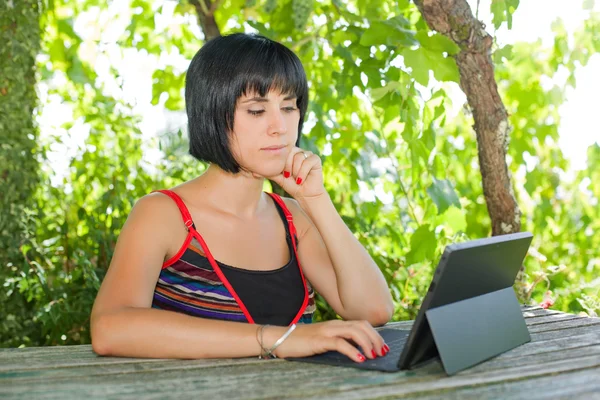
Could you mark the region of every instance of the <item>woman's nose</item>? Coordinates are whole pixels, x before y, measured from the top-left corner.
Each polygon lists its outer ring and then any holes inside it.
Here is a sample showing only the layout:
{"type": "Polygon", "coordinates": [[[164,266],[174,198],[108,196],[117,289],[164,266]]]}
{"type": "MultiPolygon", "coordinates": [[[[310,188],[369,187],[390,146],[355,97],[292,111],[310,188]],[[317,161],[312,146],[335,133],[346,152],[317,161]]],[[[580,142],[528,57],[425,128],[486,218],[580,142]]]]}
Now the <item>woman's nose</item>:
{"type": "Polygon", "coordinates": [[[278,111],[273,113],[270,121],[269,122],[269,133],[282,134],[287,133],[287,128],[285,118],[282,111],[278,111]]]}

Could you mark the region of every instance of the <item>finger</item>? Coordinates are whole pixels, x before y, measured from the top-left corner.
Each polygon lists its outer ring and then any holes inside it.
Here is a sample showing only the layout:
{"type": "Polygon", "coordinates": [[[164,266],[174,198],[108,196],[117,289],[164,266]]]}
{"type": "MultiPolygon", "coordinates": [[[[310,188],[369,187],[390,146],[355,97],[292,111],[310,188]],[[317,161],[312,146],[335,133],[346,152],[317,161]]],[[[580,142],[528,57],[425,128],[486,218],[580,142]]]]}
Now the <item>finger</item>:
{"type": "Polygon", "coordinates": [[[286,179],[283,174],[278,174],[278,175],[270,177],[267,178],[282,187],[283,187],[285,183],[285,179],[286,179]]]}
{"type": "Polygon", "coordinates": [[[368,321],[356,321],[357,326],[368,336],[374,350],[376,354],[380,356],[384,356],[389,351],[389,347],[385,347],[387,346],[384,339],[381,336],[372,326],[368,321]]]}
{"type": "Polygon", "coordinates": [[[305,182],[311,171],[321,168],[320,158],[312,153],[302,164],[296,176],[296,184],[300,185],[305,182]]]}
{"type": "Polygon", "coordinates": [[[295,155],[304,151],[298,147],[294,147],[290,152],[288,155],[284,169],[284,177],[289,178],[292,176],[295,155]]]}
{"type": "Polygon", "coordinates": [[[308,160],[312,153],[307,151],[301,150],[301,151],[296,153],[293,158],[292,175],[296,181],[297,177],[298,178],[300,171],[302,167],[306,162],[308,160]]]}
{"type": "Polygon", "coordinates": [[[365,362],[366,358],[357,348],[352,345],[346,340],[340,337],[332,337],[327,339],[325,345],[327,350],[336,351],[347,356],[347,357],[356,362],[360,363],[365,362]]]}
{"type": "Polygon", "coordinates": [[[373,343],[370,336],[359,326],[354,325],[350,327],[346,327],[342,333],[337,335],[342,337],[346,339],[350,339],[360,346],[364,355],[368,358],[373,359],[377,357],[377,353],[374,348],[373,343]]]}

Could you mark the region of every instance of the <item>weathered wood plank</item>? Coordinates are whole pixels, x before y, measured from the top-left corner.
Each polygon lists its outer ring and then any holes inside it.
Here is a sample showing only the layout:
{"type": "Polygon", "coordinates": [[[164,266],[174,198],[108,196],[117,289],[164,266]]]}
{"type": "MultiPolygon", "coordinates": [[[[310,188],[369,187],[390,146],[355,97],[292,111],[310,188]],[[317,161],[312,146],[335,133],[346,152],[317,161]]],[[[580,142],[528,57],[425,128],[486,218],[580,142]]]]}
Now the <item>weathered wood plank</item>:
{"type": "MultiPolygon", "coordinates": [[[[163,365],[166,361],[157,359],[145,359],[110,357],[97,357],[91,350],[91,346],[85,345],[83,346],[62,346],[35,348],[11,349],[4,349],[0,350],[0,371],[13,370],[17,364],[20,368],[29,369],[52,368],[64,366],[90,366],[106,364],[153,364],[158,363],[163,365]],[[27,359],[27,364],[23,365],[22,360],[27,359]]],[[[563,329],[565,332],[558,332],[549,336],[540,336],[535,329],[530,329],[532,332],[532,338],[534,342],[559,338],[565,336],[572,336],[575,331],[563,329]]],[[[412,320],[387,324],[385,328],[405,329],[409,329],[412,324],[412,320]]],[[[211,365],[219,365],[223,362],[228,363],[238,361],[212,360],[198,360],[199,363],[209,363],[211,365]]],[[[558,328],[570,328],[571,324],[564,326],[552,326],[558,328]]],[[[537,331],[552,330],[549,328],[544,328],[537,331]]],[[[173,361],[177,360],[169,360],[167,363],[173,361]]]]}
{"type": "MultiPolygon", "coordinates": [[[[27,368],[40,368],[47,367],[51,368],[63,366],[73,366],[96,365],[107,363],[116,364],[147,363],[164,363],[164,360],[156,359],[144,359],[120,357],[98,357],[92,350],[91,345],[79,345],[77,346],[63,346],[41,347],[14,349],[0,349],[0,372],[14,369],[14,366],[22,364],[23,359],[27,359],[27,368]]],[[[388,324],[384,327],[391,329],[410,329],[412,325],[413,321],[402,321],[388,324]]],[[[198,360],[201,362],[205,362],[213,364],[218,360],[198,360]]]]}
{"type": "Polygon", "coordinates": [[[565,349],[558,351],[542,352],[535,354],[531,354],[517,357],[503,358],[497,357],[493,358],[462,372],[462,374],[469,374],[478,373],[484,371],[489,371],[530,365],[535,366],[553,361],[570,360],[574,362],[580,357],[593,356],[600,356],[600,343],[594,345],[565,349]]]}
{"type": "Polygon", "coordinates": [[[584,334],[593,333],[598,331],[599,327],[598,325],[589,325],[587,326],[575,326],[565,329],[552,330],[540,332],[535,332],[531,333],[532,341],[537,342],[554,339],[561,338],[584,335],[584,334]]]}
{"type": "Polygon", "coordinates": [[[438,362],[418,370],[387,374],[378,372],[289,362],[266,362],[259,366],[252,364],[207,368],[200,367],[160,371],[133,371],[129,373],[88,376],[81,374],[79,378],[49,379],[34,384],[6,379],[0,392],[4,397],[19,397],[26,393],[44,398],[54,398],[55,394],[72,398],[76,392],[78,397],[89,396],[109,396],[147,398],[165,396],[175,390],[179,396],[201,393],[211,397],[227,395],[240,398],[289,397],[291,392],[318,397],[334,392],[345,398],[374,398],[391,395],[404,395],[433,390],[448,390],[466,386],[481,385],[516,380],[581,369],[600,367],[600,354],[573,359],[547,362],[532,369],[530,365],[514,366],[493,371],[465,372],[452,377],[445,377],[438,362]],[[45,389],[32,392],[34,387],[45,389]]]}
{"type": "MultiPolygon", "coordinates": [[[[143,372],[150,371],[156,372],[176,370],[183,371],[189,369],[197,369],[201,368],[206,369],[217,367],[233,367],[243,365],[255,365],[258,367],[263,365],[265,361],[254,358],[244,358],[242,359],[207,359],[185,360],[161,360],[157,359],[155,363],[138,363],[134,362],[126,363],[99,362],[95,364],[77,365],[64,365],[48,368],[33,368],[29,366],[24,368],[15,368],[0,372],[0,383],[10,380],[11,383],[28,381],[32,382],[37,381],[43,381],[49,379],[76,378],[82,376],[98,376],[114,374],[122,374],[143,372]]],[[[282,363],[286,360],[271,360],[272,363],[282,363]]],[[[113,358],[103,358],[102,361],[109,361],[113,358]]]]}
{"type": "MultiPolygon", "coordinates": [[[[464,398],[501,397],[504,392],[518,394],[516,387],[528,388],[527,383],[554,379],[557,392],[567,395],[582,393],[596,388],[586,384],[590,375],[600,372],[600,319],[582,318],[536,307],[523,307],[523,312],[532,314],[525,317],[534,341],[451,377],[447,377],[437,361],[415,371],[404,371],[388,374],[379,372],[274,360],[266,362],[253,358],[233,360],[171,360],[98,357],[91,351],[91,346],[70,346],[0,350],[0,399],[20,398],[61,399],[88,397],[112,397],[136,399],[193,396],[247,398],[311,397],[316,398],[377,398],[411,396],[435,396],[442,393],[444,398],[454,398],[454,393],[462,393],[464,398]],[[566,389],[571,380],[579,385],[579,391],[566,389]]],[[[412,320],[387,324],[385,328],[410,329],[412,320]]]]}
{"type": "Polygon", "coordinates": [[[525,319],[528,327],[551,322],[563,321],[581,319],[585,319],[588,317],[583,317],[571,314],[561,313],[555,313],[550,315],[541,315],[530,318],[525,319]]]}
{"type": "Polygon", "coordinates": [[[565,373],[559,376],[551,376],[510,382],[506,382],[490,385],[462,388],[456,390],[446,391],[421,396],[417,395],[411,395],[401,398],[406,399],[432,400],[436,399],[455,400],[503,399],[544,400],[551,398],[597,399],[600,392],[600,368],[565,373]]]}
{"type": "MultiPolygon", "coordinates": [[[[258,367],[254,365],[163,371],[139,371],[126,374],[112,374],[101,376],[81,376],[77,379],[51,379],[34,385],[5,382],[0,387],[0,397],[4,399],[21,398],[25,395],[41,399],[96,397],[116,397],[126,399],[162,398],[176,392],[178,397],[202,395],[207,398],[212,398],[226,396],[230,398],[253,398],[284,397],[291,393],[316,393],[359,383],[364,380],[363,376],[371,376],[371,379],[393,375],[397,379],[411,373],[386,374],[378,372],[291,362],[274,363],[269,361],[258,367]]],[[[420,371],[419,375],[432,374],[439,377],[442,372],[439,366],[434,365],[420,371]]]]}
{"type": "MultiPolygon", "coordinates": [[[[76,379],[81,376],[87,377],[114,374],[123,374],[143,372],[162,372],[174,370],[180,370],[221,367],[258,364],[257,367],[262,366],[262,361],[254,359],[224,360],[190,360],[183,363],[178,360],[167,360],[163,363],[143,364],[103,364],[72,367],[50,368],[31,370],[33,369],[17,369],[5,372],[0,372],[0,382],[10,380],[11,384],[23,384],[27,382],[32,384],[50,379],[76,379]]],[[[536,352],[530,351],[526,354],[515,352],[512,357],[507,357],[505,353],[468,370],[468,373],[474,373],[496,369],[538,364],[547,362],[600,354],[600,336],[592,336],[588,339],[592,344],[576,346],[576,343],[571,343],[571,347],[555,347],[554,351],[539,347],[536,352]]],[[[281,360],[274,360],[273,362],[284,362],[281,360]]]]}
{"type": "MultiPolygon", "coordinates": [[[[549,310],[541,308],[534,308],[536,309],[532,309],[524,310],[523,313],[524,318],[534,318],[540,316],[544,316],[558,314],[567,314],[556,310],[549,310]]],[[[568,315],[572,315],[574,314],[570,314],[568,315]]]]}
{"type": "Polygon", "coordinates": [[[597,331],[575,336],[569,336],[539,341],[534,341],[530,342],[497,356],[497,358],[508,358],[519,357],[560,350],[576,348],[600,344],[600,331],[597,331]]]}
{"type": "Polygon", "coordinates": [[[581,318],[583,319],[565,320],[560,320],[552,322],[548,322],[541,324],[530,326],[528,326],[528,329],[531,334],[535,333],[551,331],[556,330],[563,330],[572,328],[576,327],[579,328],[589,326],[596,326],[596,329],[600,329],[600,318],[581,318]]]}
{"type": "MultiPolygon", "coordinates": [[[[500,383],[510,383],[521,380],[574,371],[591,369],[600,370],[600,356],[590,356],[575,360],[559,361],[540,365],[536,368],[525,366],[494,371],[487,371],[482,373],[458,375],[451,377],[436,377],[436,379],[423,380],[415,382],[405,380],[394,384],[391,379],[387,382],[373,383],[367,387],[358,385],[340,390],[332,391],[326,394],[322,392],[309,398],[330,399],[372,399],[405,397],[409,395],[424,394],[430,394],[458,389],[464,387],[474,387],[500,383]]],[[[445,393],[441,398],[446,398],[445,393]]]]}
{"type": "MultiPolygon", "coordinates": [[[[106,363],[115,364],[146,363],[165,363],[160,359],[140,358],[114,357],[98,357],[92,350],[91,345],[80,345],[76,346],[58,346],[44,347],[0,349],[0,371],[13,370],[16,364],[21,366],[23,359],[27,359],[27,364],[24,368],[33,368],[69,366],[97,365],[106,363]]],[[[387,324],[384,328],[397,329],[409,329],[412,325],[413,321],[404,321],[387,324]]],[[[203,362],[214,364],[216,360],[197,360],[203,362]]]]}

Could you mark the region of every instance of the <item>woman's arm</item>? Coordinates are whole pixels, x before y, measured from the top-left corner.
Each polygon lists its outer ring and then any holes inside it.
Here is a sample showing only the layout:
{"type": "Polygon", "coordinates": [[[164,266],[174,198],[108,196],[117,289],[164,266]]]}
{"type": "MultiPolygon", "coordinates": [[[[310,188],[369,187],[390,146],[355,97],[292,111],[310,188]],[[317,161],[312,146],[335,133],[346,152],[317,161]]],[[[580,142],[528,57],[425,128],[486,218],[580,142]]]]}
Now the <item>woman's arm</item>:
{"type": "Polygon", "coordinates": [[[305,219],[299,250],[299,259],[311,282],[338,314],[345,319],[370,321],[374,325],[382,325],[389,321],[393,314],[393,302],[386,282],[380,270],[361,244],[348,229],[337,212],[323,184],[323,175],[320,157],[297,147],[291,150],[282,173],[269,178],[277,183],[298,202],[287,200],[296,215],[299,224],[301,219],[305,219]]]}
{"type": "Polygon", "coordinates": [[[301,228],[298,251],[301,264],[308,278],[315,288],[327,301],[339,315],[348,320],[367,320],[375,326],[383,325],[390,320],[393,314],[393,302],[384,277],[379,268],[362,245],[350,231],[337,212],[329,195],[305,201],[301,204],[291,199],[285,199],[301,228]]]}

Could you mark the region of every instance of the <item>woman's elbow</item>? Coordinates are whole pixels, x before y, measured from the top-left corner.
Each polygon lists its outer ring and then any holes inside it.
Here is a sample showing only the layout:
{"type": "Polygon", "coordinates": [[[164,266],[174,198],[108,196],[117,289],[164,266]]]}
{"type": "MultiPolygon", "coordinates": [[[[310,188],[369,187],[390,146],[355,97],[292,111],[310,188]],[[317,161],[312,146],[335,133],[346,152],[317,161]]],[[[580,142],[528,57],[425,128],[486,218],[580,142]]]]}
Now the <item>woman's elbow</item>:
{"type": "Polygon", "coordinates": [[[392,318],[394,313],[394,305],[391,301],[388,303],[382,304],[374,308],[369,312],[369,316],[367,319],[371,325],[375,327],[384,325],[389,322],[392,318]]]}
{"type": "Polygon", "coordinates": [[[96,318],[92,319],[91,326],[91,343],[93,352],[100,356],[106,356],[110,355],[110,352],[106,338],[107,327],[106,326],[105,318],[96,318]]]}

